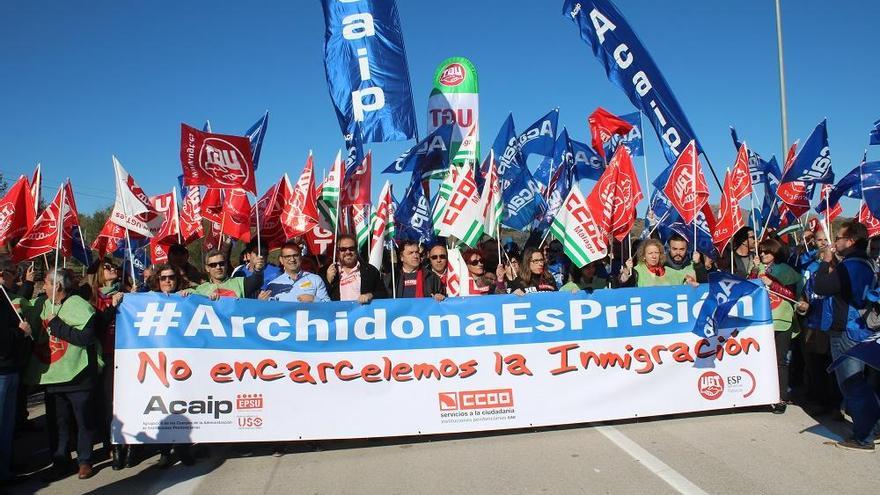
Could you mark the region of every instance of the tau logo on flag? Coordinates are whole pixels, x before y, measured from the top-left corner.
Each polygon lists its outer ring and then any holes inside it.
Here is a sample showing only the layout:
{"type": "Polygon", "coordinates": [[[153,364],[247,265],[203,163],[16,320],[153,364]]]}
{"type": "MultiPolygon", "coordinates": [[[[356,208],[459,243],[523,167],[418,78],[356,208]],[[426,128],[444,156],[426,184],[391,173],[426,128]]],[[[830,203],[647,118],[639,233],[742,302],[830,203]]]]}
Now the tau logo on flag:
{"type": "Polygon", "coordinates": [[[449,86],[452,87],[457,86],[466,80],[466,72],[463,66],[458,63],[451,63],[443,71],[438,81],[445,86],[449,86]]]}
{"type": "Polygon", "coordinates": [[[228,141],[216,138],[206,138],[200,151],[200,160],[203,164],[203,169],[217,181],[226,185],[238,185],[248,182],[249,170],[245,165],[247,161],[241,151],[228,141]]]}
{"type": "Polygon", "coordinates": [[[718,373],[710,371],[701,375],[698,381],[698,389],[701,396],[708,400],[716,400],[724,393],[724,381],[718,373]]]}

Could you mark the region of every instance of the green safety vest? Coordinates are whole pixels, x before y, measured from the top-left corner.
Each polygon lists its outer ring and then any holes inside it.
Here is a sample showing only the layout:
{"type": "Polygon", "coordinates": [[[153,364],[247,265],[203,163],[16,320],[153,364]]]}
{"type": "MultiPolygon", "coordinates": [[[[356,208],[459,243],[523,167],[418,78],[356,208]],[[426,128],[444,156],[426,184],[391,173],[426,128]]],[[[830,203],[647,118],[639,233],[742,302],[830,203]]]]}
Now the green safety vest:
{"type": "Polygon", "coordinates": [[[683,284],[685,280],[685,274],[686,270],[673,270],[667,267],[665,269],[664,276],[658,276],[650,272],[645,263],[639,263],[633,267],[637,274],[637,287],[643,287],[664,286],[679,285],[683,284]]]}
{"type": "MultiPolygon", "coordinates": [[[[94,307],[78,295],[70,296],[59,307],[44,298],[35,301],[42,306],[38,314],[39,322],[37,328],[42,330],[35,338],[34,352],[29,362],[25,377],[28,383],[45,385],[65,383],[71,381],[88,366],[88,348],[73,345],[48,333],[49,315],[55,312],[68,325],[77,330],[82,330],[95,313],[94,307]]],[[[104,366],[101,358],[100,343],[96,342],[96,356],[99,370],[104,366]]]]}
{"type": "Polygon", "coordinates": [[[244,277],[232,277],[219,284],[207,282],[201,284],[194,288],[194,293],[205,296],[209,296],[216,292],[222,297],[230,297],[241,298],[245,297],[244,290],[244,277]]]}

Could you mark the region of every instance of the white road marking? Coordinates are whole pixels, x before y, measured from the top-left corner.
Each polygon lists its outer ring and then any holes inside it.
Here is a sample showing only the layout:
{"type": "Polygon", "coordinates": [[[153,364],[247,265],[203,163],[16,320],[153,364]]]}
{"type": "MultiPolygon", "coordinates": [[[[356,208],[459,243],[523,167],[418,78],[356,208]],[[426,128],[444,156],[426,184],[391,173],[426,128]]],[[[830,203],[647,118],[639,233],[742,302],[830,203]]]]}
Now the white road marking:
{"type": "Polygon", "coordinates": [[[709,495],[681,474],[652,454],[618,430],[612,426],[597,426],[596,429],[613,443],[656,475],[681,494],[690,495],[709,495]]]}

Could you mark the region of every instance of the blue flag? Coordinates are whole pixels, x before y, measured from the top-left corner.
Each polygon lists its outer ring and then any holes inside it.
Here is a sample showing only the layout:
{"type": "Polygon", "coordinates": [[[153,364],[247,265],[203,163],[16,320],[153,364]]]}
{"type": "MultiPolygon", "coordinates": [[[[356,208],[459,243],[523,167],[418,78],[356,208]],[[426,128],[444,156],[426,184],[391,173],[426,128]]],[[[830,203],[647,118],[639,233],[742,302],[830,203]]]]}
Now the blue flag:
{"type": "Polygon", "coordinates": [[[355,123],[353,131],[348,133],[344,133],[344,138],[346,149],[345,178],[349,178],[354,171],[362,164],[365,157],[363,149],[363,142],[361,136],[361,128],[359,123],[355,123]]]}
{"type": "Polygon", "coordinates": [[[845,352],[845,354],[839,357],[829,366],[828,371],[832,371],[838,367],[845,359],[850,358],[855,359],[875,369],[880,370],[880,332],[876,332],[866,339],[857,344],[845,352]]]}
{"type": "Polygon", "coordinates": [[[526,129],[518,138],[519,150],[524,162],[531,154],[535,154],[543,156],[551,156],[555,146],[557,133],[556,133],[559,111],[555,108],[539,119],[526,129]]]}
{"type": "Polygon", "coordinates": [[[869,145],[876,145],[880,144],[880,120],[874,122],[874,125],[872,129],[869,134],[869,145]]]}
{"type": "Polygon", "coordinates": [[[325,23],[324,65],[330,92],[343,134],[353,133],[356,122],[361,124],[361,137],[364,142],[381,142],[413,139],[418,133],[408,68],[397,8],[395,0],[362,0],[358,2],[344,2],[333,0],[322,0],[325,23]]]}
{"type": "Polygon", "coordinates": [[[574,176],[573,156],[570,150],[567,130],[563,127],[563,131],[559,134],[552,158],[544,161],[534,175],[536,181],[543,184],[545,203],[538,213],[536,226],[533,230],[538,231],[542,239],[571,189],[574,176]],[[551,164],[545,167],[545,163],[551,164]]]}
{"type": "Polygon", "coordinates": [[[397,239],[406,240],[415,240],[430,246],[434,239],[434,234],[432,222],[431,209],[419,176],[414,173],[406,192],[395,212],[395,221],[397,225],[397,239]]]}
{"type": "Polygon", "coordinates": [[[393,174],[410,171],[422,178],[428,178],[437,173],[445,172],[449,166],[449,153],[454,126],[453,122],[439,127],[421,141],[400,156],[382,172],[393,174]]]}
{"type": "Polygon", "coordinates": [[[862,196],[865,202],[873,216],[880,219],[880,162],[875,161],[873,162],[868,162],[862,165],[861,180],[862,196]]]}
{"type": "Polygon", "coordinates": [[[563,126],[563,130],[558,134],[552,154],[544,159],[533,174],[534,179],[539,183],[544,191],[550,185],[551,177],[557,171],[560,164],[569,165],[573,164],[573,155],[571,151],[570,143],[567,129],[563,126]]]}
{"type": "MultiPolygon", "coordinates": [[[[513,117],[510,113],[494,140],[492,148],[495,155],[505,211],[502,224],[516,230],[524,230],[529,228],[537,213],[544,203],[539,186],[526,166],[520,150],[520,145],[515,129],[513,117]]],[[[480,175],[485,176],[488,166],[488,159],[483,165],[480,175]]]]}
{"type": "Polygon", "coordinates": [[[268,124],[268,110],[253,126],[252,126],[245,132],[245,136],[250,140],[250,144],[255,171],[257,169],[263,142],[268,124]]]}
{"type": "Polygon", "coordinates": [[[749,325],[748,321],[738,316],[739,311],[733,311],[737,304],[745,297],[761,297],[762,286],[754,282],[723,271],[709,272],[709,291],[695,322],[693,333],[701,337],[707,338],[717,336],[721,330],[749,325]]]}
{"type": "Polygon", "coordinates": [[[569,143],[573,156],[573,164],[575,171],[575,177],[577,180],[584,179],[598,181],[604,171],[605,167],[603,160],[593,149],[590,145],[569,138],[569,143]]]}
{"type": "Polygon", "coordinates": [[[606,144],[605,149],[605,155],[609,157],[613,155],[618,145],[624,145],[631,156],[644,156],[642,128],[641,123],[641,115],[638,111],[629,114],[621,115],[618,117],[632,125],[632,130],[625,135],[614,134],[606,144]]]}
{"type": "MultiPolygon", "coordinates": [[[[138,283],[143,283],[143,273],[146,267],[150,265],[149,252],[149,239],[131,239],[130,243],[134,261],[134,270],[138,283]]],[[[131,272],[128,244],[127,242],[120,242],[117,248],[113,253],[114,257],[123,258],[123,264],[120,272],[126,276],[130,276],[131,272]]]]}
{"type": "MultiPolygon", "coordinates": [[[[837,184],[832,187],[827,199],[827,205],[833,208],[837,205],[841,197],[846,196],[852,198],[862,198],[862,185],[861,181],[862,165],[859,165],[846,174],[837,184]]],[[[826,207],[826,201],[820,201],[815,209],[819,213],[825,212],[826,207]]]]}
{"type": "Polygon", "coordinates": [[[831,165],[830,149],[828,143],[826,120],[822,120],[814,129],[797,154],[790,168],[784,172],[781,182],[834,183],[834,175],[831,165]]]}
{"type": "MultiPolygon", "coordinates": [[[[602,64],[609,79],[623,91],[634,106],[648,118],[656,132],[665,156],[670,166],[675,163],[677,156],[691,140],[695,140],[698,152],[702,152],[702,147],[672,91],[646,49],[623,16],[609,0],[565,0],[563,14],[578,25],[581,38],[591,46],[594,55],[602,64]]],[[[680,55],[684,57],[690,56],[683,50],[680,55]]]]}
{"type": "Polygon", "coordinates": [[[72,229],[72,245],[71,252],[72,256],[85,266],[87,267],[92,264],[92,252],[84,242],[81,230],[79,225],[75,224],[72,229]]]}

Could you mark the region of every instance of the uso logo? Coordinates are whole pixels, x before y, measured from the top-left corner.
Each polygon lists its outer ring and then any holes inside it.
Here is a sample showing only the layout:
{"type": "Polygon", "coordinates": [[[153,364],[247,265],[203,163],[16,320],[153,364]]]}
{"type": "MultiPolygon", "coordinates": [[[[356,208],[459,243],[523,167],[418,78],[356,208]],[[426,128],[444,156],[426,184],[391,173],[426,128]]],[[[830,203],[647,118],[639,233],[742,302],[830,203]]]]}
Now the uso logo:
{"type": "Polygon", "coordinates": [[[445,68],[440,76],[439,81],[442,85],[452,87],[461,84],[465,79],[465,69],[460,63],[452,63],[445,68]]]}
{"type": "Polygon", "coordinates": [[[709,371],[700,375],[698,382],[698,391],[702,397],[708,400],[714,400],[719,398],[724,392],[724,380],[717,372],[709,371]]]}

